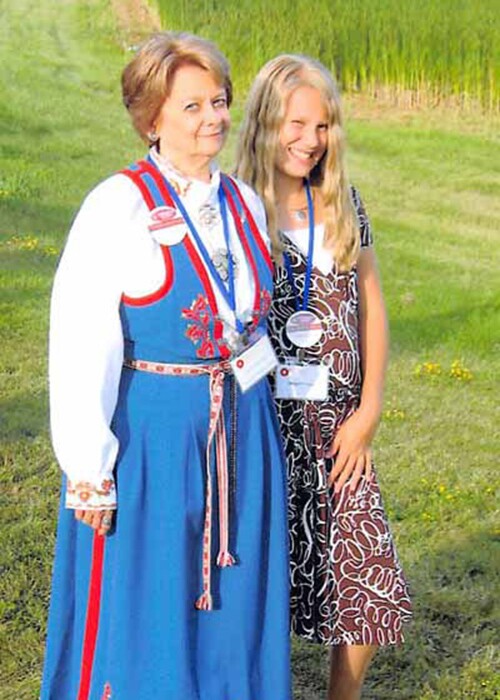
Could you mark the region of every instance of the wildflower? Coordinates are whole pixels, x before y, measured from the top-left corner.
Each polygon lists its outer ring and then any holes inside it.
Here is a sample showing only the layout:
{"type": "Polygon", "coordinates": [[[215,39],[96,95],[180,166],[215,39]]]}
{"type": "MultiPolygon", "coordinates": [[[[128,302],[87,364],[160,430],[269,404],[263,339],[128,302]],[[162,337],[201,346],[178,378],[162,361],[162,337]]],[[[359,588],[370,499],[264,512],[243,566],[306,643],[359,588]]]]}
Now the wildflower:
{"type": "Polygon", "coordinates": [[[7,246],[16,250],[35,250],[39,245],[39,241],[37,237],[31,236],[12,236],[6,243],[7,246]]]}
{"type": "Polygon", "coordinates": [[[389,420],[403,420],[405,417],[405,412],[397,408],[388,408],[384,413],[384,417],[389,420]]]}
{"type": "Polygon", "coordinates": [[[454,360],[450,367],[449,376],[458,380],[463,381],[468,381],[472,379],[472,372],[461,363],[460,360],[454,360]]]}
{"type": "Polygon", "coordinates": [[[426,376],[436,376],[441,375],[442,371],[441,364],[434,362],[428,361],[416,366],[414,372],[415,376],[421,377],[426,376]]]}
{"type": "Polygon", "coordinates": [[[43,249],[44,254],[51,256],[55,256],[59,254],[59,250],[56,247],[52,246],[47,246],[43,249]]]}

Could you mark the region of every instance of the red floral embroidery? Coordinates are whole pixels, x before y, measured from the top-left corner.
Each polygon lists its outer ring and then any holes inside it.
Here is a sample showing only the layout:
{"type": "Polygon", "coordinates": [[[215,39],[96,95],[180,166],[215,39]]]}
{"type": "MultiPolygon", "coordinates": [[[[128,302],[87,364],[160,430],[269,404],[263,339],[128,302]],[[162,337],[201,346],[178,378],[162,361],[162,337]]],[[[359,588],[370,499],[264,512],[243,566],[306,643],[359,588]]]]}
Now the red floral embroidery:
{"type": "Polygon", "coordinates": [[[271,306],[272,300],[272,294],[266,289],[261,290],[260,307],[260,316],[263,317],[267,316],[271,306]]]}
{"type": "Polygon", "coordinates": [[[111,700],[112,696],[112,689],[110,683],[107,682],[104,687],[104,690],[102,695],[101,700],[111,700]]]}
{"type": "Polygon", "coordinates": [[[196,352],[197,356],[204,359],[215,357],[216,345],[211,336],[211,329],[215,320],[206,297],[200,293],[190,307],[182,310],[182,317],[193,322],[188,325],[185,335],[188,339],[192,341],[195,345],[199,345],[196,352]]]}
{"type": "Polygon", "coordinates": [[[114,480],[108,479],[110,480],[103,480],[99,489],[99,487],[89,482],[78,482],[75,484],[68,480],[67,489],[67,493],[71,495],[77,495],[79,500],[85,503],[94,495],[101,496],[109,496],[115,488],[114,480]]]}
{"type": "MultiPolygon", "coordinates": [[[[199,345],[196,353],[198,357],[205,359],[214,357],[217,350],[217,345],[211,335],[214,322],[214,317],[206,297],[200,293],[190,307],[182,310],[182,317],[192,322],[189,324],[185,333],[186,337],[196,345],[199,345]]],[[[259,303],[258,320],[266,317],[271,306],[272,298],[271,293],[264,288],[261,292],[259,303]]],[[[218,345],[219,349],[227,346],[225,341],[219,341],[218,345]]]]}

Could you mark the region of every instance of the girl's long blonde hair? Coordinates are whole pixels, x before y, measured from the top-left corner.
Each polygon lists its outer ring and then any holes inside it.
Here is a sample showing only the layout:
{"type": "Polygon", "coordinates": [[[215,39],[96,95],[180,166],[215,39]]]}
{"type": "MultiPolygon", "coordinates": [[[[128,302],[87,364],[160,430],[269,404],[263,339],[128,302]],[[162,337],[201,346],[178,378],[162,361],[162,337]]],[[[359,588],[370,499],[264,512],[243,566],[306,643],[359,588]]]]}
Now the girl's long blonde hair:
{"type": "Polygon", "coordinates": [[[282,245],[278,234],[275,182],[275,165],[279,139],[279,132],[284,120],[289,96],[298,87],[309,86],[317,89],[323,97],[328,117],[328,139],[326,152],[310,173],[310,183],[320,189],[324,207],[324,246],[332,250],[338,270],[348,270],[356,263],[360,246],[360,234],[344,163],[345,137],[342,124],[342,117],[339,93],[332,75],[321,63],[307,56],[284,54],[273,59],[263,66],[252,85],[248,98],[237,149],[237,175],[253,187],[264,202],[275,260],[281,260],[282,245]]]}

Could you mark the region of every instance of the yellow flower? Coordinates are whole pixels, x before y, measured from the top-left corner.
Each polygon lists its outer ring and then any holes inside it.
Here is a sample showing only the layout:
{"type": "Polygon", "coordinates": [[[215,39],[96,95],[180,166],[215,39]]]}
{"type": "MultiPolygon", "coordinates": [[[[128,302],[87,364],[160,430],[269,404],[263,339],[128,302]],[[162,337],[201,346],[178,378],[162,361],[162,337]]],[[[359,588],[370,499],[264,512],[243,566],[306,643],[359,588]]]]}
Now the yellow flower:
{"type": "Polygon", "coordinates": [[[460,360],[454,360],[451,365],[449,372],[450,377],[457,379],[461,381],[468,381],[472,379],[472,372],[466,367],[462,364],[460,360]]]}
{"type": "Polygon", "coordinates": [[[55,256],[59,254],[59,250],[55,247],[53,246],[46,246],[43,251],[46,255],[55,256]]]}
{"type": "Polygon", "coordinates": [[[428,361],[420,364],[415,367],[414,374],[417,376],[437,376],[442,373],[442,369],[440,364],[432,361],[428,361]]]}
{"type": "Polygon", "coordinates": [[[18,250],[33,250],[37,248],[39,244],[38,238],[31,236],[24,237],[20,236],[12,236],[7,242],[8,246],[18,250]]]}
{"type": "Polygon", "coordinates": [[[384,417],[389,420],[399,419],[401,420],[405,418],[405,412],[397,408],[388,408],[384,413],[384,417]]]}

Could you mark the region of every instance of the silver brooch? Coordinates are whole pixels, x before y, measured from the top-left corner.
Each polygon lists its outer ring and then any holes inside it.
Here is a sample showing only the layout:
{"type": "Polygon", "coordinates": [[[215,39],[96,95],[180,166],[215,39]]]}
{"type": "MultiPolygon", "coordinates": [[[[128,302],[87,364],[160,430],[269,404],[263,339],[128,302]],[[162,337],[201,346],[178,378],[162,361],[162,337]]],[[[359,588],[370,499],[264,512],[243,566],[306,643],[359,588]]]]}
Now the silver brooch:
{"type": "Polygon", "coordinates": [[[201,205],[198,211],[198,219],[201,226],[210,230],[219,223],[220,217],[218,209],[213,205],[209,203],[204,203],[206,204],[201,205]]]}
{"type": "MultiPolygon", "coordinates": [[[[218,249],[213,253],[212,260],[214,265],[219,275],[224,282],[228,282],[228,251],[224,249],[218,249]]],[[[238,261],[232,253],[231,258],[233,266],[234,274],[235,279],[238,274],[238,261]]]]}

